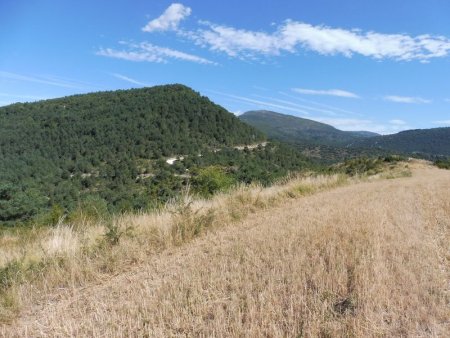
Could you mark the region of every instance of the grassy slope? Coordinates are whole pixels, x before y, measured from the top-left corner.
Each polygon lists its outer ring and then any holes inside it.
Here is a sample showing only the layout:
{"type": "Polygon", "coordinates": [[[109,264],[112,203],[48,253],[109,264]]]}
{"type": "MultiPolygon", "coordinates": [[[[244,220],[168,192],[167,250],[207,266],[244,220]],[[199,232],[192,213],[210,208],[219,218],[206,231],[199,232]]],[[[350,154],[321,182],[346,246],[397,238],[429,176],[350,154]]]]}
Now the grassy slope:
{"type": "MultiPolygon", "coordinates": [[[[37,305],[28,304],[16,322],[0,327],[0,333],[7,336],[29,334],[89,336],[111,335],[190,336],[206,335],[229,336],[382,336],[445,336],[450,333],[447,285],[449,274],[448,250],[450,219],[450,172],[417,164],[412,177],[393,180],[379,180],[329,189],[342,185],[339,178],[294,180],[284,186],[235,192],[233,196],[222,195],[210,202],[192,203],[192,208],[208,216],[207,210],[216,210],[213,223],[234,224],[212,232],[181,247],[161,243],[165,248],[159,254],[139,257],[135,254],[149,243],[130,238],[111,250],[116,258],[124,251],[132,260],[121,264],[138,264],[113,278],[97,274],[97,282],[80,288],[76,269],[65,276],[68,285],[58,291],[26,285],[21,291],[24,304],[38,289],[43,293],[37,305]],[[310,195],[318,189],[323,192],[310,195]]],[[[168,215],[144,215],[125,218],[122,222],[135,225],[137,230],[161,238],[164,233],[174,240],[180,237],[180,215],[185,226],[193,216],[178,213],[170,220],[168,215]]]]}

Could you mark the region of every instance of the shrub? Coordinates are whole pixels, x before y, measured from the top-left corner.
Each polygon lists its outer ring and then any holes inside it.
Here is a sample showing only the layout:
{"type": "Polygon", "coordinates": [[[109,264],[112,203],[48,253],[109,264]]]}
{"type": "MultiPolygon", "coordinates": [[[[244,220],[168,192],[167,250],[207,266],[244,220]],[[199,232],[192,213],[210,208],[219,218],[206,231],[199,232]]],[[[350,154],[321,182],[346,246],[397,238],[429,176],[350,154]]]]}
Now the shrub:
{"type": "Polygon", "coordinates": [[[133,232],[133,227],[131,226],[124,226],[119,222],[107,222],[106,225],[106,231],[104,235],[104,239],[107,243],[111,245],[115,245],[119,244],[120,240],[123,236],[131,236],[133,232]]]}
{"type": "Polygon", "coordinates": [[[450,159],[445,159],[447,160],[438,160],[433,163],[439,168],[444,169],[450,169],[450,159]]]}
{"type": "Polygon", "coordinates": [[[215,218],[215,214],[214,209],[209,209],[204,213],[202,214],[200,209],[195,211],[191,208],[191,202],[190,202],[180,206],[178,210],[174,212],[174,220],[171,232],[172,242],[176,245],[180,245],[187,241],[196,237],[212,226],[215,218]]]}
{"type": "Polygon", "coordinates": [[[235,179],[229,174],[221,167],[217,166],[210,166],[205,168],[199,169],[194,174],[191,181],[191,185],[193,189],[193,191],[203,197],[209,197],[218,192],[227,190],[236,183],[235,179]]]}

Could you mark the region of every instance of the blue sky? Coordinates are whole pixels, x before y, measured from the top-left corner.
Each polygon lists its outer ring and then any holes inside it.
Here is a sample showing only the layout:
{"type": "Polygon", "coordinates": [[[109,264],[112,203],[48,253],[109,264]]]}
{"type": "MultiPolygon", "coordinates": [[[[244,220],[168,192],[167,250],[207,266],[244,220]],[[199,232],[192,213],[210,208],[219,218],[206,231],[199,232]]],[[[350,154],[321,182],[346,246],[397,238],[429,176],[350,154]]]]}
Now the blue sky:
{"type": "Polygon", "coordinates": [[[442,0],[351,0],[304,0],[214,1],[98,0],[94,1],[42,0],[0,0],[0,105],[51,98],[95,91],[121,89],[172,83],[186,84],[236,114],[255,109],[267,109],[325,122],[344,130],[368,130],[383,133],[393,133],[404,129],[450,126],[450,1],[442,0]]]}

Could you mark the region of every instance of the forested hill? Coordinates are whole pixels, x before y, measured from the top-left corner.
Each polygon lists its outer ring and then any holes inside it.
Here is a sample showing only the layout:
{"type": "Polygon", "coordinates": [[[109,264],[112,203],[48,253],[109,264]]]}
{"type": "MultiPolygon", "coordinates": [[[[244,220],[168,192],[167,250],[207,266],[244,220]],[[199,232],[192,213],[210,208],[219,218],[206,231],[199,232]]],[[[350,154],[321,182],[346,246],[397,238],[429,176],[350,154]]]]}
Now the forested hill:
{"type": "Polygon", "coordinates": [[[388,150],[405,153],[406,154],[418,154],[427,157],[441,156],[450,157],[450,127],[445,128],[420,129],[414,130],[409,130],[390,135],[379,136],[368,139],[358,140],[350,146],[388,150]]]}
{"type": "Polygon", "coordinates": [[[239,116],[241,120],[264,132],[270,137],[288,142],[297,144],[301,143],[305,144],[326,145],[330,145],[334,146],[339,145],[344,146],[358,139],[376,136],[379,134],[361,131],[359,132],[352,132],[342,131],[324,123],[317,122],[312,120],[270,111],[261,110],[259,111],[249,111],[239,116]]]}
{"type": "Polygon", "coordinates": [[[0,124],[1,132],[0,147],[2,156],[30,155],[34,156],[39,155],[56,160],[63,158],[75,160],[81,156],[87,161],[104,158],[114,148],[116,156],[121,157],[121,152],[126,152],[126,157],[135,157],[156,158],[195,151],[205,146],[229,145],[250,143],[263,139],[263,134],[242,123],[232,114],[187,87],[180,85],[169,85],[149,88],[97,93],[67,97],[34,103],[16,104],[0,108],[0,124]]]}
{"type": "Polygon", "coordinates": [[[363,131],[342,131],[326,124],[311,120],[269,111],[249,111],[239,116],[241,120],[266,133],[269,137],[290,143],[305,154],[322,162],[338,162],[350,157],[357,157],[363,155],[384,155],[392,153],[417,156],[430,159],[450,156],[450,128],[440,128],[409,130],[390,135],[380,135],[375,133],[363,131]]]}
{"type": "Polygon", "coordinates": [[[265,110],[260,110],[256,111],[249,111],[239,116],[241,120],[258,129],[266,133],[271,139],[280,140],[290,144],[297,150],[314,162],[325,164],[331,164],[343,161],[349,158],[364,156],[372,156],[387,155],[388,151],[376,149],[369,149],[351,148],[347,146],[361,139],[371,138],[380,134],[364,131],[343,131],[335,128],[327,124],[307,119],[265,110]]]}
{"type": "MultiPolygon", "coordinates": [[[[0,108],[0,223],[29,219],[38,216],[48,210],[53,210],[53,218],[76,208],[84,203],[88,206],[95,206],[95,210],[105,209],[119,211],[144,208],[172,197],[186,185],[196,182],[187,182],[203,169],[210,175],[225,182],[262,180],[267,181],[304,165],[304,159],[291,149],[272,145],[249,152],[233,150],[233,145],[254,144],[263,141],[265,137],[261,132],[244,123],[221,107],[183,85],[169,85],[149,88],[93,93],[31,103],[20,103],[0,108]],[[166,163],[167,158],[176,156],[183,157],[171,165],[166,163]],[[221,165],[214,169],[207,167],[217,164],[221,165]]],[[[218,187],[207,187],[206,191],[213,191],[218,187]]]]}

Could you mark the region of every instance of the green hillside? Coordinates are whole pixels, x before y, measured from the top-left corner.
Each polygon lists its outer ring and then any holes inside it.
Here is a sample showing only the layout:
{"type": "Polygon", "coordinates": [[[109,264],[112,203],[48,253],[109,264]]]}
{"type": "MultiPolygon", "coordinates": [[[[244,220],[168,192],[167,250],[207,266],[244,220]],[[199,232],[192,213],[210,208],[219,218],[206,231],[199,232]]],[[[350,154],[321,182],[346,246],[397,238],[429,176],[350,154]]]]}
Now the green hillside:
{"type": "Polygon", "coordinates": [[[266,133],[269,137],[293,143],[304,143],[318,145],[330,145],[334,146],[339,145],[344,146],[358,139],[371,137],[379,134],[361,131],[353,132],[341,131],[327,124],[303,118],[278,113],[270,111],[261,110],[259,111],[249,111],[238,117],[243,121],[266,133]]]}
{"type": "Polygon", "coordinates": [[[375,149],[380,149],[394,151],[409,154],[413,154],[425,157],[431,157],[442,156],[446,157],[450,156],[450,127],[444,128],[420,129],[403,131],[396,134],[374,137],[369,139],[359,140],[351,144],[352,147],[361,147],[375,149]]]}
{"type": "Polygon", "coordinates": [[[96,212],[100,210],[114,211],[137,210],[148,208],[168,200],[189,184],[201,191],[205,187],[199,187],[210,176],[217,180],[216,185],[208,188],[211,192],[227,182],[250,181],[258,180],[267,182],[292,170],[298,170],[306,165],[305,160],[292,149],[281,145],[271,144],[248,151],[232,149],[234,145],[256,144],[266,139],[264,134],[242,122],[232,114],[189,88],[181,85],[168,85],[157,87],[80,95],[31,103],[15,104],[0,108],[0,223],[9,224],[38,217],[50,217],[52,222],[61,215],[77,208],[89,208],[96,212]],[[171,156],[179,159],[170,164],[165,161],[171,156]]]}
{"type": "Polygon", "coordinates": [[[326,124],[298,117],[267,111],[250,111],[240,116],[241,120],[264,132],[271,138],[284,141],[293,145],[305,155],[321,162],[329,163],[338,162],[350,158],[362,156],[383,156],[395,153],[418,156],[431,159],[450,156],[450,128],[441,128],[409,130],[390,135],[382,135],[365,131],[342,131],[326,124]]]}
{"type": "Polygon", "coordinates": [[[243,121],[267,134],[270,138],[282,141],[292,145],[306,156],[312,160],[324,164],[330,164],[340,162],[349,158],[353,158],[363,156],[383,156],[389,154],[388,151],[376,149],[361,149],[358,147],[348,147],[348,145],[362,139],[368,139],[375,136],[379,136],[379,134],[365,131],[342,131],[326,124],[311,120],[269,111],[262,110],[260,111],[250,111],[238,116],[243,121]]]}

